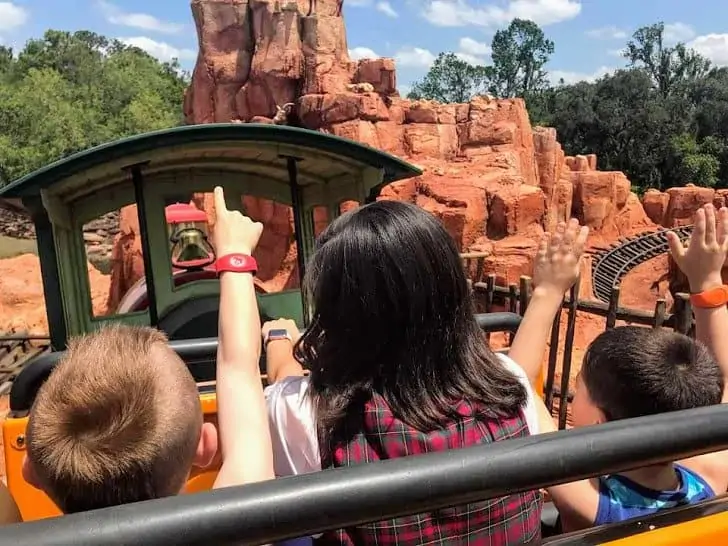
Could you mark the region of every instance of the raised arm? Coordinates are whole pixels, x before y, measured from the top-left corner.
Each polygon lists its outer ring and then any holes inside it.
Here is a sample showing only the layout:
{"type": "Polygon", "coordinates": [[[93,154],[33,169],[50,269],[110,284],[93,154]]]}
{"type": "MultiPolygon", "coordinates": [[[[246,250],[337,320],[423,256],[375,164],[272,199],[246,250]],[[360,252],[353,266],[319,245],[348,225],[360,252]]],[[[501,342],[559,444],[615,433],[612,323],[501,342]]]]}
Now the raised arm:
{"type": "Polygon", "coordinates": [[[546,349],[549,333],[555,316],[562,302],[564,294],[574,283],[579,274],[582,254],[586,243],[589,228],[581,227],[575,218],[568,223],[560,223],[553,234],[544,234],[540,243],[534,265],[534,290],[525,315],[509,350],[509,356],[523,368],[532,384],[537,381],[546,349]]]}
{"type": "Polygon", "coordinates": [[[672,258],[687,277],[689,282],[696,329],[696,338],[707,346],[711,350],[722,369],[726,384],[724,388],[723,403],[728,402],[728,309],[726,305],[727,298],[721,273],[728,251],[728,209],[724,207],[719,210],[716,223],[716,211],[711,203],[696,211],[693,232],[688,245],[684,246],[674,232],[667,232],[672,258]]]}
{"type": "MultiPolygon", "coordinates": [[[[560,223],[552,235],[545,234],[540,243],[534,266],[534,291],[525,315],[509,352],[509,356],[525,370],[531,382],[535,381],[539,374],[543,357],[546,352],[547,340],[554,318],[562,302],[564,293],[572,287],[580,272],[582,256],[589,228],[579,226],[578,221],[572,219],[568,224],[560,223]]],[[[567,532],[590,527],[596,518],[598,503],[598,492],[592,480],[582,480],[548,488],[549,493],[560,514],[562,527],[567,532]]],[[[535,401],[539,424],[539,433],[555,432],[557,428],[542,399],[538,397],[535,401]]]]}
{"type": "Polygon", "coordinates": [[[222,188],[217,187],[214,191],[216,217],[214,237],[220,283],[219,338],[217,357],[217,402],[218,424],[223,464],[213,487],[218,488],[255,482],[274,478],[271,441],[267,413],[259,370],[259,361],[261,352],[260,321],[253,280],[256,267],[252,255],[263,229],[262,224],[254,222],[237,211],[228,211],[222,188]]]}

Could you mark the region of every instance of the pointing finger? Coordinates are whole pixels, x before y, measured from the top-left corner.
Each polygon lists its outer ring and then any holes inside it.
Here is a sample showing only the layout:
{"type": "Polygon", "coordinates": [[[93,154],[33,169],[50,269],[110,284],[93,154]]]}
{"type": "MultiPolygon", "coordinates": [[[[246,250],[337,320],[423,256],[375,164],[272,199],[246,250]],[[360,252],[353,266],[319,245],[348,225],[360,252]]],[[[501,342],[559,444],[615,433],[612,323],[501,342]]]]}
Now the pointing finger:
{"type": "Polygon", "coordinates": [[[222,212],[227,210],[223,188],[217,185],[214,189],[214,203],[216,214],[220,214],[222,212]]]}

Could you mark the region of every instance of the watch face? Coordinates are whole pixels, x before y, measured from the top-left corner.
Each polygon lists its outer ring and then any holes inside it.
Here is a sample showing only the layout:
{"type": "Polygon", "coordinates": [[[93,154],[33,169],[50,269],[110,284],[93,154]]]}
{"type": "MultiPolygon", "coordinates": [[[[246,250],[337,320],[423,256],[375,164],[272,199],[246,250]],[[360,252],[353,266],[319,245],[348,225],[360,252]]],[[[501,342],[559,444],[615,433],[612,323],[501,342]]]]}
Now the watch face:
{"type": "Polygon", "coordinates": [[[289,336],[288,331],[284,329],[273,329],[271,330],[270,330],[268,335],[268,339],[275,339],[288,338],[289,336]]]}

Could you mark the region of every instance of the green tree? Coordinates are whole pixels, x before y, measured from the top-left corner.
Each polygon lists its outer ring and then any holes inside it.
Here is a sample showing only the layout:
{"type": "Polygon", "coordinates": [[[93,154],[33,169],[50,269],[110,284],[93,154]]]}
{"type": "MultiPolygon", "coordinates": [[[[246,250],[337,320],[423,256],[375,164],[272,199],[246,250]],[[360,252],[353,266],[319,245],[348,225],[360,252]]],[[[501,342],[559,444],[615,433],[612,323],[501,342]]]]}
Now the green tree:
{"type": "Polygon", "coordinates": [[[666,96],[687,82],[692,82],[705,76],[710,68],[710,61],[693,50],[689,49],[684,43],[678,43],[673,46],[667,46],[664,41],[664,22],[639,28],[628,43],[623,55],[630,62],[630,66],[641,68],[649,74],[660,94],[666,96]]]}
{"type": "Polygon", "coordinates": [[[672,138],[671,143],[673,150],[673,160],[675,171],[674,185],[683,185],[687,183],[693,183],[697,185],[712,187],[719,183],[720,159],[725,150],[725,145],[719,138],[712,136],[706,137],[700,143],[694,135],[683,133],[672,138]]]}
{"type": "Polygon", "coordinates": [[[141,50],[87,31],[73,33],[50,30],[40,39],[30,40],[15,59],[9,49],[0,47],[0,185],[62,157],[89,147],[137,133],[174,126],[181,123],[183,94],[188,81],[176,62],[162,63],[141,50]]]}
{"type": "Polygon", "coordinates": [[[12,48],[0,45],[0,81],[4,80],[7,76],[8,72],[12,66],[13,60],[13,52],[12,48]]]}
{"type": "Polygon", "coordinates": [[[506,29],[497,31],[492,41],[492,65],[486,68],[489,91],[497,97],[527,97],[548,87],[547,72],[543,69],[554,51],[554,43],[546,38],[541,28],[532,21],[515,18],[506,29]]]}
{"type": "Polygon", "coordinates": [[[446,103],[460,103],[469,101],[472,97],[483,92],[485,88],[485,68],[480,66],[474,66],[464,61],[453,53],[440,53],[424,78],[414,84],[407,98],[416,99],[428,99],[446,103]]]}
{"type": "Polygon", "coordinates": [[[617,71],[593,83],[581,82],[574,85],[560,87],[553,91],[553,96],[545,105],[545,123],[556,128],[561,142],[568,154],[596,153],[601,170],[619,170],[625,172],[634,185],[641,188],[665,188],[677,184],[673,157],[675,150],[671,141],[674,135],[692,131],[692,120],[683,113],[690,110],[689,101],[681,96],[663,97],[657,92],[649,75],[644,70],[631,69],[617,71]]]}

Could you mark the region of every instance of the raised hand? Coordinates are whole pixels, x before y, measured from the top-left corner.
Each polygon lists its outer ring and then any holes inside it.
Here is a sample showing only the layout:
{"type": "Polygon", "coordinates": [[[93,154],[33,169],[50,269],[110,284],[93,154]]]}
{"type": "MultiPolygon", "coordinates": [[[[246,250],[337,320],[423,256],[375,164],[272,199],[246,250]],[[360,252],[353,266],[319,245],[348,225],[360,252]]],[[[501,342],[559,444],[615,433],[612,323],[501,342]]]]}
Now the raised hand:
{"type": "Polygon", "coordinates": [[[728,251],[728,208],[723,207],[718,211],[717,220],[715,208],[712,204],[706,204],[695,213],[693,232],[688,242],[684,245],[673,231],[668,232],[667,237],[672,258],[688,279],[691,292],[695,293],[702,292],[723,284],[721,273],[728,251]]]}
{"type": "Polygon", "coordinates": [[[221,187],[214,188],[215,221],[213,239],[215,250],[218,257],[234,253],[251,255],[257,245],[263,230],[263,225],[259,222],[253,222],[250,218],[235,210],[229,211],[225,201],[224,192],[221,187]]]}
{"type": "Polygon", "coordinates": [[[533,281],[535,289],[541,292],[551,292],[563,295],[575,282],[580,272],[581,262],[588,234],[588,227],[584,226],[580,227],[577,219],[571,219],[569,223],[560,222],[553,234],[545,233],[540,242],[534,265],[533,281]]]}

